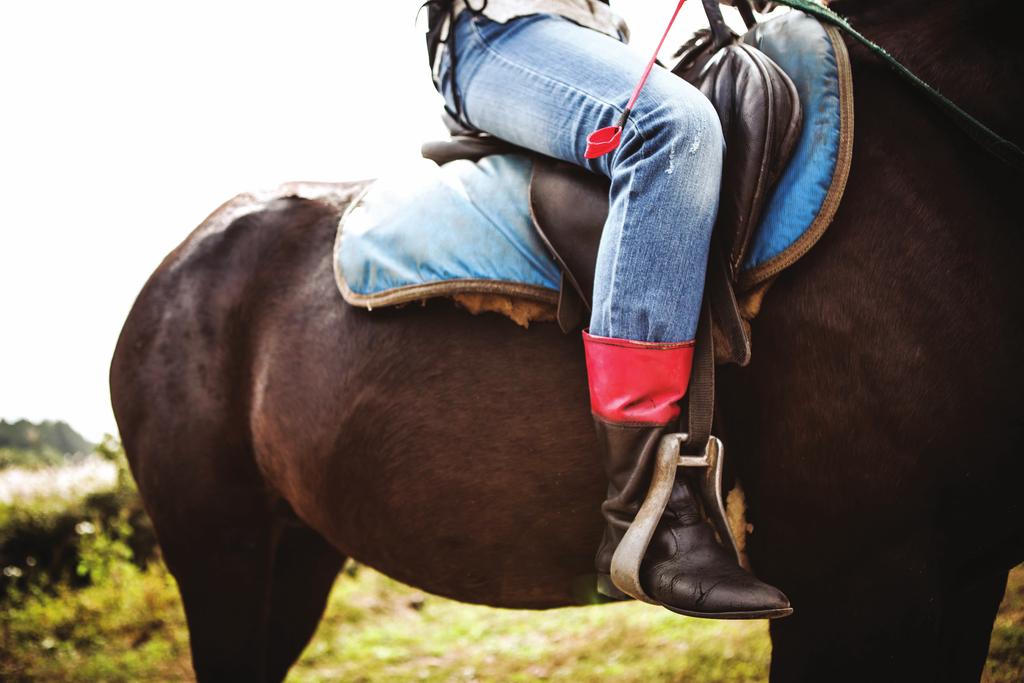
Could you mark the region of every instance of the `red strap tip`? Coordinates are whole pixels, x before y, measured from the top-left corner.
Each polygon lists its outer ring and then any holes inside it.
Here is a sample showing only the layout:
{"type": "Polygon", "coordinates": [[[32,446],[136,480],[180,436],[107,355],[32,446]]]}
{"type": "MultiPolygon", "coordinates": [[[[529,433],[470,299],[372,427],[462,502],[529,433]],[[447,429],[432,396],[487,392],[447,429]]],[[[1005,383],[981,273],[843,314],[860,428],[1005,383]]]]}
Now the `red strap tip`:
{"type": "Polygon", "coordinates": [[[587,146],[584,157],[590,159],[596,158],[604,155],[612,151],[618,147],[621,141],[622,126],[612,126],[597,130],[590,134],[587,139],[587,146]]]}

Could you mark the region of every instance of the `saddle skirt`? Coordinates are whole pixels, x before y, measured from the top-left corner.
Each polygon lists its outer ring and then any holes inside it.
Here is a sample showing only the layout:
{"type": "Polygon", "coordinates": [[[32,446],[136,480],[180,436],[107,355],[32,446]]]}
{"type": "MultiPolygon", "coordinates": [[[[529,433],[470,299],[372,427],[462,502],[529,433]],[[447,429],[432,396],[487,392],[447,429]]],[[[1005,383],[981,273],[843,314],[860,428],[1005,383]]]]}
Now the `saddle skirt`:
{"type": "MultiPolygon", "coordinates": [[[[597,247],[607,208],[607,179],[502,143],[463,138],[424,147],[441,166],[425,163],[373,182],[341,219],[334,253],[338,286],[347,303],[368,309],[441,297],[452,297],[474,312],[497,310],[526,325],[530,319],[557,319],[566,331],[581,322],[588,304],[597,247]],[[528,315],[509,302],[531,302],[528,315]]],[[[756,222],[756,228],[722,248],[731,286],[739,298],[738,314],[751,320],[772,280],[805,253],[823,234],[839,205],[850,165],[853,135],[851,74],[845,47],[837,31],[800,12],[792,11],[755,27],[743,39],[781,67],[799,100],[804,122],[796,131],[786,122],[773,139],[768,131],[763,150],[792,157],[789,165],[776,169],[760,158],[754,163],[735,152],[726,159],[725,178],[747,178],[744,182],[723,185],[723,203],[740,206],[730,213],[756,222]],[[761,176],[729,168],[742,164],[760,171],[761,176]],[[769,184],[759,195],[749,188],[769,184]]],[[[721,81],[696,76],[699,85],[716,105],[725,126],[740,97],[722,93],[721,81]]],[[[743,363],[749,355],[749,339],[733,343],[735,350],[726,359],[743,363]]],[[[765,61],[754,60],[750,69],[765,71],[765,61]]],[[[779,97],[769,92],[753,98],[755,102],[779,97]]],[[[713,315],[720,324],[719,308],[712,300],[713,315]]],[[[692,68],[708,70],[699,60],[692,68]]],[[[716,224],[716,239],[725,230],[716,224]]],[[[744,233],[742,224],[732,232],[744,233]]]]}
{"type": "Polygon", "coordinates": [[[342,215],[335,250],[336,280],[347,303],[368,308],[401,304],[438,296],[461,294],[500,294],[550,304],[556,303],[561,274],[539,237],[529,216],[528,199],[532,159],[522,154],[489,155],[477,162],[461,159],[442,166],[421,159],[402,171],[376,180],[342,215]]]}

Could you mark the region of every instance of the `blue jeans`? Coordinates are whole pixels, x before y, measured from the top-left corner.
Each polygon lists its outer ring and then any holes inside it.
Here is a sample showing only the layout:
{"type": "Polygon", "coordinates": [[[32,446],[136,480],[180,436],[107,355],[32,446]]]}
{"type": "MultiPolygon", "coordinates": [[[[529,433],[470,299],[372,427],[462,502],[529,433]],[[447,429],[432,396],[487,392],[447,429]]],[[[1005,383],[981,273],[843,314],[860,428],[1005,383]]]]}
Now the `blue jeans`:
{"type": "MultiPolygon", "coordinates": [[[[657,65],[632,112],[618,149],[598,159],[585,160],[586,136],[595,129],[615,124],[646,64],[645,57],[613,38],[555,15],[541,14],[517,18],[502,24],[463,10],[456,23],[457,83],[463,102],[463,123],[521,146],[586,168],[611,178],[610,210],[599,247],[590,334],[641,341],[674,342],[694,339],[699,315],[711,232],[716,217],[724,146],[718,115],[703,93],[657,65]]],[[[454,108],[449,56],[446,51],[439,66],[440,88],[450,110],[454,108]]]]}

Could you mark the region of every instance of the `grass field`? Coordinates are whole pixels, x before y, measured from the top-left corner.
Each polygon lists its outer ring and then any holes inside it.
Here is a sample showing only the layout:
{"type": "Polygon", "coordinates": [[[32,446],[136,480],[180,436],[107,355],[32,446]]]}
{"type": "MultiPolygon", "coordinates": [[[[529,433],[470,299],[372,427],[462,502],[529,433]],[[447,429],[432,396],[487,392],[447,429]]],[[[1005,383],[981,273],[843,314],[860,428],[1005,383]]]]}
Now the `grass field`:
{"type": "MultiPolygon", "coordinates": [[[[337,580],[326,615],[314,639],[287,679],[293,683],[337,681],[649,681],[732,682],[765,680],[770,649],[765,622],[722,622],[688,619],[645,605],[626,604],[535,612],[504,610],[465,605],[421,593],[365,568],[351,567],[337,580]]],[[[23,595],[18,607],[0,613],[0,681],[186,681],[192,679],[184,618],[173,581],[159,563],[142,572],[127,562],[113,562],[98,577],[101,581],[84,589],[59,589],[57,595],[23,595]]],[[[990,683],[1017,683],[1024,679],[1024,568],[1013,572],[1009,591],[994,633],[986,681],[990,683]]]]}
{"type": "MultiPolygon", "coordinates": [[[[426,594],[351,563],[334,584],[326,613],[314,638],[288,678],[291,683],[433,681],[595,681],[716,683],[766,680],[770,651],[766,622],[734,622],[688,619],[659,608],[634,603],[533,612],[470,606],[426,594]]],[[[102,448],[106,461],[89,461],[82,470],[51,471],[43,476],[10,470],[0,473],[0,551],[8,552],[8,561],[0,560],[0,682],[172,682],[193,680],[185,619],[175,583],[160,560],[151,531],[117,443],[102,448]],[[15,547],[33,547],[32,556],[7,566],[15,547]],[[103,462],[116,463],[113,474],[103,462]]],[[[1024,682],[1024,564],[1013,572],[993,634],[985,683],[1024,682]]]]}
{"type": "MultiPolygon", "coordinates": [[[[635,603],[534,612],[525,612],[464,605],[418,592],[363,568],[352,581],[338,581],[332,594],[329,609],[314,640],[288,679],[295,683],[338,681],[520,681],[727,682],[766,681],[770,649],[766,622],[726,622],[683,618],[661,609],[635,603]]],[[[1020,683],[1024,678],[1024,566],[1014,571],[996,627],[985,678],[986,683],[1020,683]]]]}
{"type": "Polygon", "coordinates": [[[424,595],[362,568],[355,583],[339,582],[332,596],[330,609],[315,639],[288,680],[298,682],[365,681],[756,681],[765,679],[769,647],[765,622],[714,622],[683,618],[666,611],[635,603],[531,612],[474,607],[424,595]]]}

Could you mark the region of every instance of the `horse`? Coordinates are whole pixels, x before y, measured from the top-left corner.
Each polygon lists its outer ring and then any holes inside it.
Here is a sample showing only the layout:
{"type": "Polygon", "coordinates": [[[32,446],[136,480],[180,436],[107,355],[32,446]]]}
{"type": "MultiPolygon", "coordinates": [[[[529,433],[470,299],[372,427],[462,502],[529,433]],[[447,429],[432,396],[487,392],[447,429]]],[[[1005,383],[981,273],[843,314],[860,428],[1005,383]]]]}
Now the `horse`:
{"type": "MultiPolygon", "coordinates": [[[[337,573],[348,557],[437,595],[494,606],[540,609],[579,604],[600,534],[604,479],[594,455],[581,341],[546,323],[523,329],[495,314],[471,316],[448,302],[368,312],[344,305],[334,284],[331,247],[340,214],[364,185],[349,182],[317,197],[244,195],[225,206],[166,257],[141,291],[117,343],[110,374],[112,403],[134,478],[183,599],[198,680],[281,681],[312,636],[337,573]]],[[[851,43],[857,130],[849,187],[831,228],[814,250],[778,278],[753,325],[754,354],[750,366],[719,371],[717,431],[728,447],[730,470],[743,484],[752,529],[746,548],[758,575],[789,594],[796,614],[771,623],[773,681],[862,680],[977,680],[1009,569],[1024,559],[1024,516],[1020,515],[1024,408],[1017,398],[1024,379],[1024,285],[1018,273],[1024,238],[1016,208],[1020,182],[868,51],[851,43]]],[[[836,0],[833,8],[955,101],[1013,140],[1024,137],[1023,64],[1006,0],[955,2],[836,0]]]]}

